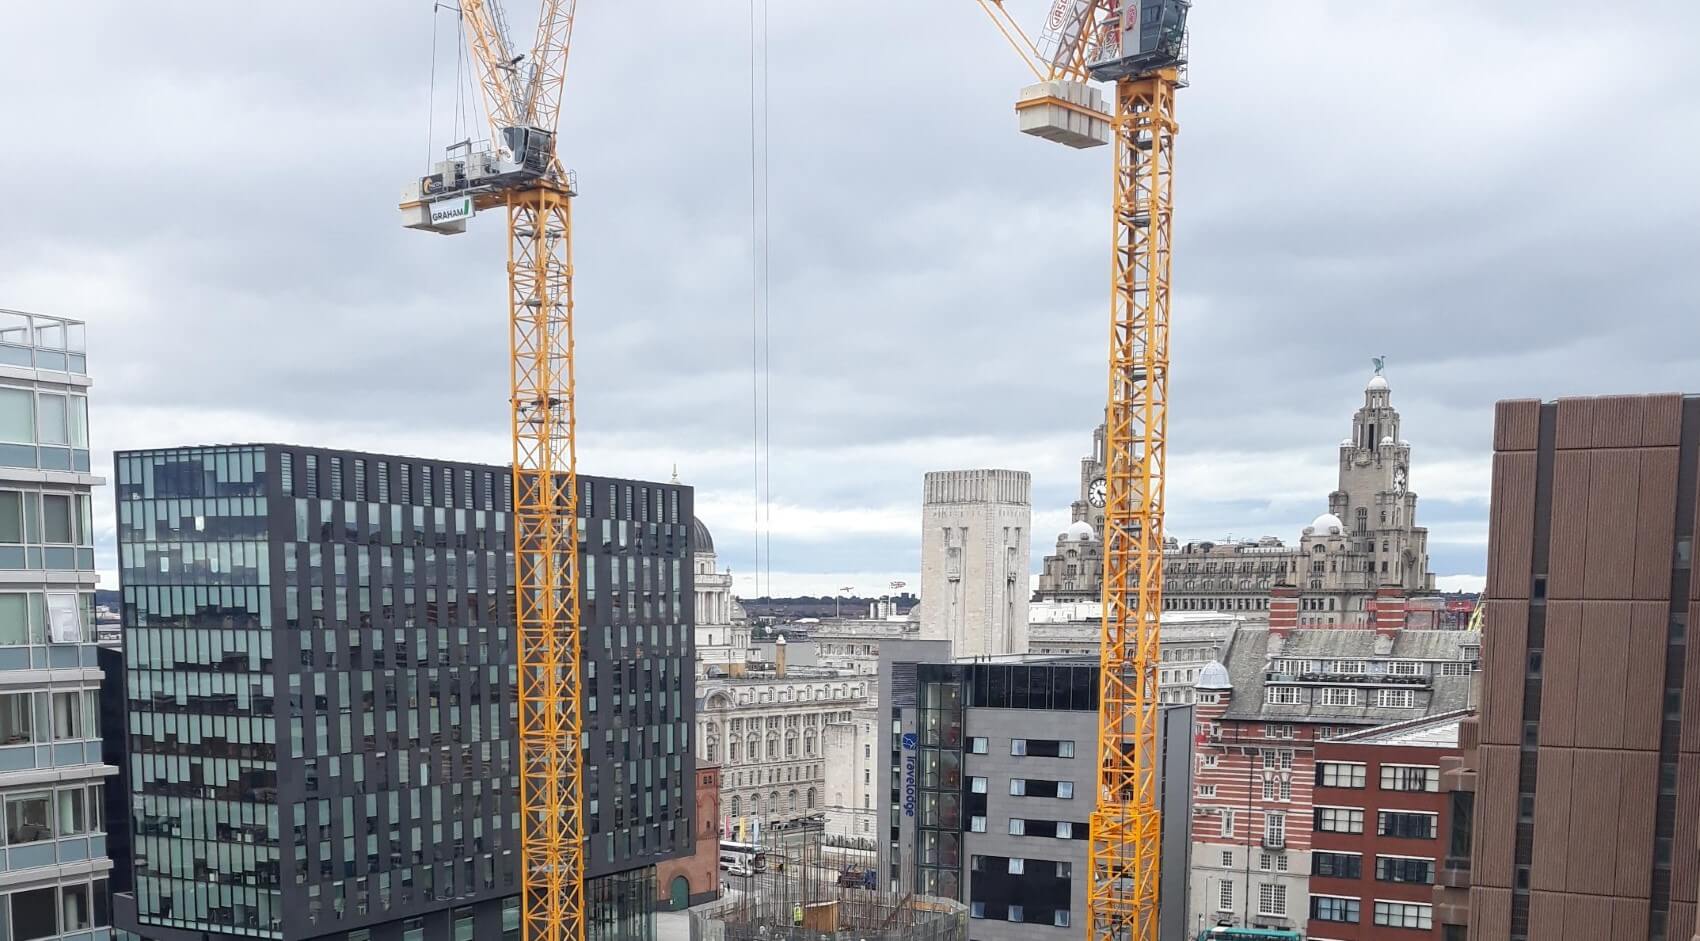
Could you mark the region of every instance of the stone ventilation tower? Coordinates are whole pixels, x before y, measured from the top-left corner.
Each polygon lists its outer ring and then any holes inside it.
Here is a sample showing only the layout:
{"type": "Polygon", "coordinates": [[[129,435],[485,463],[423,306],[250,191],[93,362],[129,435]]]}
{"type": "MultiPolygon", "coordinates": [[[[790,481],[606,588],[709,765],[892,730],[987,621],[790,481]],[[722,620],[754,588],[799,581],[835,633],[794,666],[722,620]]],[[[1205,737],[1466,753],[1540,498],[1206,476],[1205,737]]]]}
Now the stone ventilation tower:
{"type": "Polygon", "coordinates": [[[923,505],[921,638],[950,640],[953,657],[990,656],[1027,652],[1031,510],[1029,473],[1006,470],[933,471],[925,475],[923,505]]]}

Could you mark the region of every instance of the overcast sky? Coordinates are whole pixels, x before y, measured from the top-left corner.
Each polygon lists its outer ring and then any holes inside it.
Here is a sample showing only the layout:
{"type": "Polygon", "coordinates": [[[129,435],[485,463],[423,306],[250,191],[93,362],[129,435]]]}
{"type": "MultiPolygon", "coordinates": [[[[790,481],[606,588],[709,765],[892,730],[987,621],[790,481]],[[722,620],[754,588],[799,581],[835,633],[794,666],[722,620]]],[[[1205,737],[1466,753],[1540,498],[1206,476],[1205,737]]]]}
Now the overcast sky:
{"type": "MultiPolygon", "coordinates": [[[[1191,86],[1180,95],[1169,531],[1184,539],[1297,534],[1334,488],[1334,457],[1376,355],[1385,353],[1437,574],[1475,577],[1484,570],[1491,406],[1498,397],[1698,390],[1700,71],[1700,6],[1690,2],[1201,0],[1193,10],[1191,86]]],[[[492,215],[454,239],[401,229],[395,199],[455,132],[454,19],[425,0],[109,2],[18,4],[0,31],[1,306],[87,319],[97,467],[117,449],[264,439],[493,462],[507,459],[503,223],[492,215]],[[439,34],[432,116],[433,19],[439,34]]],[[[772,439],[772,587],[778,594],[917,583],[921,478],[926,470],[995,466],[1033,472],[1036,562],[1062,525],[1104,396],[1109,231],[1108,149],[1078,152],[1016,134],[1011,102],[1027,73],[970,0],[795,0],[772,3],[768,48],[772,439]]],[[[750,25],[745,2],[640,4],[584,0],[573,46],[560,150],[581,181],[575,217],[582,471],[665,479],[676,463],[743,594],[753,594],[750,25]]],[[[110,492],[99,495],[104,586],[114,588],[110,492]]]]}

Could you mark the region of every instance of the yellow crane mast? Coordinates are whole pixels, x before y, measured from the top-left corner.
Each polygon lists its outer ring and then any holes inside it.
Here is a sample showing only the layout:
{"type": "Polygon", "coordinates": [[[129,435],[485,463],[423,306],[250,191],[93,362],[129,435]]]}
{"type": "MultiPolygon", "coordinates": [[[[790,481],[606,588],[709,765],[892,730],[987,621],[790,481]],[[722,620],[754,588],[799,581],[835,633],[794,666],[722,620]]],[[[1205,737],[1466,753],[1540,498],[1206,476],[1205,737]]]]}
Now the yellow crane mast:
{"type": "Polygon", "coordinates": [[[527,941],[582,941],[586,935],[579,592],[570,199],[576,195],[575,177],[561,166],[554,147],[575,4],[572,0],[543,0],[536,36],[528,54],[513,52],[498,0],[459,0],[471,56],[477,66],[491,132],[488,142],[463,141],[448,148],[446,158],[406,188],[400,205],[406,227],[458,235],[477,211],[506,207],[509,233],[508,296],[520,764],[522,936],[527,941]]]}
{"type": "Polygon", "coordinates": [[[1175,91],[1185,84],[1187,0],[1054,0],[1038,43],[1031,40],[999,0],[977,0],[1039,81],[1023,89],[1016,107],[1021,131],[1076,148],[1113,144],[1113,253],[1105,462],[1106,470],[1097,795],[1091,819],[1088,939],[1095,941],[1158,941],[1161,828],[1157,782],[1158,693],[1168,392],[1173,149],[1176,134],[1175,91]],[[1092,81],[1114,83],[1113,113],[1092,81]]]}

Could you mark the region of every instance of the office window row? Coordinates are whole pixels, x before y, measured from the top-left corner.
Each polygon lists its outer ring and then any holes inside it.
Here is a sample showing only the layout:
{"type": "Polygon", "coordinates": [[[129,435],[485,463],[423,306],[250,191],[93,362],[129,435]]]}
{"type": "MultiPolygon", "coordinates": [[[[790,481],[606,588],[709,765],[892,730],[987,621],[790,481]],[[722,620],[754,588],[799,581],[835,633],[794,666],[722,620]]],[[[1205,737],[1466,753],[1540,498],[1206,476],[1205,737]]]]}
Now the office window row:
{"type": "Polygon", "coordinates": [[[1051,837],[1058,839],[1088,839],[1088,823],[1063,820],[1052,820],[1011,817],[1008,822],[1008,834],[1018,836],[1051,837]]]}
{"type": "Polygon", "coordinates": [[[1434,839],[1437,834],[1437,825],[1438,815],[1434,813],[1419,812],[1379,811],[1378,816],[1378,835],[1415,839],[1434,839]]]}
{"type": "Polygon", "coordinates": [[[94,596],[93,592],[0,592],[0,647],[31,645],[91,642],[95,639],[94,596]]]}
{"type": "Polygon", "coordinates": [[[1362,834],[1364,825],[1364,811],[1358,808],[1318,807],[1314,811],[1314,829],[1319,832],[1362,834]]]}
{"type": "Polygon", "coordinates": [[[1360,899],[1354,898],[1320,895],[1312,894],[1310,919],[1318,921],[1355,924],[1360,921],[1361,911],[1360,899]]]}
{"type": "Polygon", "coordinates": [[[87,398],[83,395],[0,385],[0,464],[8,466],[84,472],[90,471],[87,398]]]}
{"type": "Polygon", "coordinates": [[[105,833],[104,784],[96,784],[13,792],[5,795],[3,821],[4,845],[17,846],[65,837],[105,833]]]}
{"type": "Polygon", "coordinates": [[[1009,786],[1009,793],[1014,796],[1023,796],[1065,799],[1072,799],[1074,795],[1074,782],[1038,779],[1011,778],[1009,786]]]}
{"type": "Polygon", "coordinates": [[[1072,912],[1067,909],[1036,909],[1029,911],[1028,906],[1017,903],[1008,903],[1004,905],[982,901],[971,901],[969,915],[971,919],[987,919],[1002,920],[1015,923],[1043,924],[1058,927],[1069,927],[1072,923],[1072,912]]]}
{"type": "Polygon", "coordinates": [[[111,922],[106,879],[14,891],[0,895],[0,935],[11,941],[34,941],[62,934],[109,926],[111,922]]]}
{"type": "Polygon", "coordinates": [[[1025,875],[1040,878],[1071,879],[1073,874],[1072,862],[1063,860],[1029,859],[1017,857],[1006,857],[982,855],[972,855],[971,866],[975,872],[986,873],[1005,872],[1016,875],[1025,875]]]}
{"type": "Polygon", "coordinates": [[[1075,744],[1072,740],[1031,739],[1014,738],[1010,740],[1010,755],[1016,756],[1074,758],[1075,744]]]}
{"type": "Polygon", "coordinates": [[[98,689],[77,690],[29,691],[0,693],[0,746],[100,738],[98,716],[98,689]]]}

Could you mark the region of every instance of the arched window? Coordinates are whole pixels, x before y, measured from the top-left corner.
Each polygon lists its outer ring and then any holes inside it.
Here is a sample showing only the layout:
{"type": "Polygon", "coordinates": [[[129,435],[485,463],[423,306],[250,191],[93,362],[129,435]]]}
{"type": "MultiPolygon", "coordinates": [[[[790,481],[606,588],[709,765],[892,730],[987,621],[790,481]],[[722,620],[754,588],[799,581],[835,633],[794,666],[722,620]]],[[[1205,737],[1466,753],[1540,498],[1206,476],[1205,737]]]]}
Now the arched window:
{"type": "Polygon", "coordinates": [[[788,794],[789,800],[789,810],[794,813],[799,810],[798,800],[799,802],[799,792],[795,789],[791,789],[788,794]]]}
{"type": "Polygon", "coordinates": [[[781,811],[780,793],[776,790],[770,791],[769,814],[777,814],[781,811]]]}
{"type": "Polygon", "coordinates": [[[807,789],[806,794],[806,809],[813,810],[816,804],[817,794],[816,789],[812,787],[807,789]]]}
{"type": "Polygon", "coordinates": [[[705,757],[707,761],[712,763],[717,761],[718,742],[712,738],[707,738],[705,741],[705,757]]]}
{"type": "Polygon", "coordinates": [[[761,795],[759,793],[751,794],[750,800],[751,810],[751,814],[755,816],[760,817],[762,813],[761,795]]]}
{"type": "Polygon", "coordinates": [[[731,816],[736,817],[741,816],[741,800],[739,796],[735,795],[731,798],[730,809],[731,816]]]}

